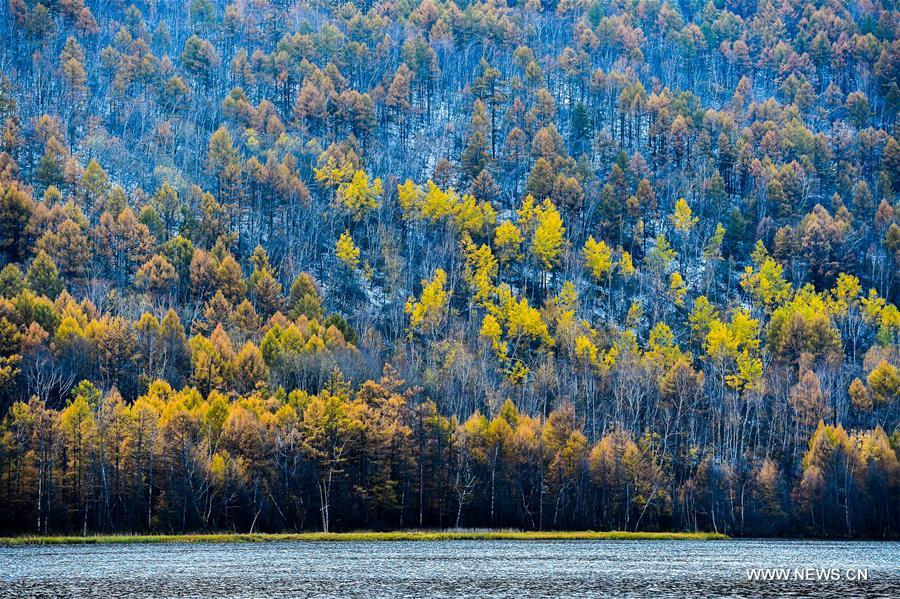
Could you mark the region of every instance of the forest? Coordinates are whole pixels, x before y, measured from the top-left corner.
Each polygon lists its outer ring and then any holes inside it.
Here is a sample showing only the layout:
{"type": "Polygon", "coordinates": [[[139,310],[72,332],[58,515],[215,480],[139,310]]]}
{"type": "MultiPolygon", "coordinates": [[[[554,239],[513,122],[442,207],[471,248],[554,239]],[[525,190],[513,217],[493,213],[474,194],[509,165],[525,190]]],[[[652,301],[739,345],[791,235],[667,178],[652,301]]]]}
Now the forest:
{"type": "Polygon", "coordinates": [[[892,0],[222,0],[1,0],[0,22],[0,534],[333,531],[468,528],[549,530],[714,531],[737,536],[900,537],[900,142],[900,13],[892,0]]]}

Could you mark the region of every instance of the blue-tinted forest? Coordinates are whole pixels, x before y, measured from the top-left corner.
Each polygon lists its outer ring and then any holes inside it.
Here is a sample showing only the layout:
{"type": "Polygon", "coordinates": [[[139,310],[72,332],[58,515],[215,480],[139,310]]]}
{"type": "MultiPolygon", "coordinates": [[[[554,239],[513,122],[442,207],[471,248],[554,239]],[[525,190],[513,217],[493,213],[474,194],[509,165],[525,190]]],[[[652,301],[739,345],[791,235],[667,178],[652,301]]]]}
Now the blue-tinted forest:
{"type": "Polygon", "coordinates": [[[900,310],[900,145],[897,137],[900,61],[897,3],[887,0],[488,1],[414,0],[338,2],[285,0],[183,1],[1,0],[0,28],[0,533],[344,530],[465,527],[538,529],[711,530],[737,535],[896,536],[900,530],[900,310]]]}

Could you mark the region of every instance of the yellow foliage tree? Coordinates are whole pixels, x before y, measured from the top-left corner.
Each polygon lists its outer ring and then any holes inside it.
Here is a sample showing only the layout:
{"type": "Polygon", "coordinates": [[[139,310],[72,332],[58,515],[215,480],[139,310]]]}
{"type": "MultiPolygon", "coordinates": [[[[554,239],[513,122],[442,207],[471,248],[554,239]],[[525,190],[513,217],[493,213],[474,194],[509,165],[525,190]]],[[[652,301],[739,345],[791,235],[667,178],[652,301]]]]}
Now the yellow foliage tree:
{"type": "Polygon", "coordinates": [[[690,207],[684,198],[681,198],[676,202],[674,214],[670,215],[670,220],[677,231],[684,234],[689,233],[699,221],[699,217],[694,217],[690,207]]]}
{"type": "Polygon", "coordinates": [[[422,211],[425,195],[421,187],[411,180],[407,179],[403,184],[399,184],[397,189],[398,193],[398,201],[403,212],[404,218],[409,219],[418,218],[422,211]]]}
{"type": "Polygon", "coordinates": [[[326,156],[324,153],[319,159],[319,166],[314,169],[315,180],[323,186],[334,188],[349,182],[354,175],[355,170],[351,162],[340,163],[333,155],[326,156]]]}
{"type": "Polygon", "coordinates": [[[443,321],[449,305],[450,294],[445,287],[447,280],[446,272],[442,269],[437,268],[431,281],[426,280],[422,281],[423,290],[419,300],[410,297],[406,304],[406,311],[410,316],[410,324],[412,329],[428,333],[433,333],[443,321]]]}
{"type": "Polygon", "coordinates": [[[360,249],[356,246],[352,237],[348,230],[341,234],[336,244],[335,253],[338,259],[352,269],[358,268],[360,261],[360,249]]]}
{"type": "Polygon", "coordinates": [[[731,322],[727,324],[714,317],[709,323],[709,330],[706,337],[706,353],[723,371],[726,384],[737,391],[759,389],[762,381],[762,362],[758,355],[760,342],[758,336],[760,322],[751,318],[745,310],[738,310],[732,314],[731,322]]]}
{"type": "Polygon", "coordinates": [[[498,274],[498,263],[491,251],[490,247],[484,244],[477,246],[472,242],[470,237],[466,236],[463,242],[466,257],[464,275],[465,280],[474,293],[472,298],[479,304],[486,305],[490,300],[494,292],[494,281],[498,274]]]}
{"type": "Polygon", "coordinates": [[[900,395],[900,374],[898,374],[898,368],[886,360],[881,360],[875,368],[868,374],[867,381],[870,389],[875,400],[880,403],[890,403],[897,400],[900,395]]]}
{"type": "Polygon", "coordinates": [[[676,306],[680,307],[684,307],[684,298],[687,293],[687,288],[681,274],[677,271],[670,274],[669,285],[669,295],[676,306]]]}
{"type": "Polygon", "coordinates": [[[782,266],[770,257],[766,257],[756,269],[747,265],[740,281],[741,287],[751,295],[756,303],[763,306],[768,312],[789,299],[791,292],[791,284],[784,279],[782,266]]]}
{"type": "Polygon", "coordinates": [[[632,277],[636,272],[631,253],[627,251],[622,250],[618,265],[619,272],[622,277],[632,277]]]}
{"type": "Polygon", "coordinates": [[[505,266],[508,263],[517,261],[521,255],[520,249],[523,241],[522,232],[517,226],[508,220],[504,220],[496,229],[494,237],[494,247],[496,248],[500,264],[505,266]]]}
{"type": "Polygon", "coordinates": [[[537,210],[537,223],[533,237],[533,250],[543,269],[550,270],[557,264],[563,247],[565,230],[560,214],[550,200],[546,199],[537,210]]]}
{"type": "Polygon", "coordinates": [[[355,221],[362,220],[368,213],[378,207],[378,198],[383,195],[383,188],[381,178],[376,178],[370,183],[368,174],[362,170],[357,170],[350,181],[341,183],[338,188],[338,198],[342,205],[352,216],[355,221]]]}
{"type": "Polygon", "coordinates": [[[612,256],[612,251],[603,240],[598,242],[590,235],[584,246],[583,251],[585,262],[587,267],[595,281],[599,283],[604,281],[611,272],[615,265],[612,256]]]}

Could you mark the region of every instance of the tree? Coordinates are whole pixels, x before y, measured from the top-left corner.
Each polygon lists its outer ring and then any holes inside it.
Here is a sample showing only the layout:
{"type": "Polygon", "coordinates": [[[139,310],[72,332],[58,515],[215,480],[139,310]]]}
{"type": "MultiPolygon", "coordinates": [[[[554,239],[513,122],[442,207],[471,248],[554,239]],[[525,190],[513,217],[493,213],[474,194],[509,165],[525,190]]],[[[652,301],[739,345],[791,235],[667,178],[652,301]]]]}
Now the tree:
{"type": "Polygon", "coordinates": [[[108,211],[103,213],[95,233],[95,244],[100,254],[106,259],[108,267],[117,282],[122,285],[129,279],[137,268],[147,260],[152,243],[148,227],[139,221],[131,209],[126,207],[115,217],[108,211]]]}
{"type": "Polygon", "coordinates": [[[176,190],[170,185],[168,181],[164,181],[163,183],[153,196],[151,205],[162,221],[163,225],[163,231],[162,240],[167,243],[171,237],[175,235],[181,215],[182,207],[176,190]]]}
{"type": "Polygon", "coordinates": [[[854,472],[854,482],[859,490],[861,501],[866,509],[858,510],[855,514],[858,526],[864,530],[877,530],[890,527],[895,517],[890,501],[896,494],[899,482],[900,468],[896,453],[884,431],[880,426],[876,426],[873,430],[855,433],[851,440],[857,451],[858,467],[854,472]]]}
{"type": "Polygon", "coordinates": [[[852,382],[848,390],[852,405],[858,410],[864,412],[870,410],[873,406],[870,394],[864,383],[859,378],[855,378],[852,382]]]}
{"type": "Polygon", "coordinates": [[[305,272],[298,275],[290,288],[288,306],[292,318],[296,318],[299,315],[305,315],[311,319],[321,319],[323,313],[321,296],[317,286],[314,280],[310,274],[305,272]]]}
{"type": "Polygon", "coordinates": [[[143,289],[149,293],[162,296],[170,293],[177,288],[179,278],[176,269],[165,256],[157,254],[152,257],[137,270],[135,277],[135,285],[143,289]]]}
{"type": "Polygon", "coordinates": [[[473,107],[470,129],[470,133],[465,146],[460,156],[463,178],[466,182],[474,180],[490,163],[492,155],[488,148],[489,140],[491,136],[491,127],[488,122],[485,105],[481,100],[477,100],[473,107]]]}
{"type": "Polygon", "coordinates": [[[872,392],[873,398],[880,403],[891,403],[897,400],[900,395],[900,376],[897,367],[882,359],[878,364],[869,374],[867,378],[868,385],[872,392]]]}
{"type": "Polygon", "coordinates": [[[546,452],[544,457],[547,470],[548,490],[556,495],[552,524],[557,526],[563,498],[578,477],[586,453],[586,439],[578,428],[579,424],[575,418],[574,405],[566,403],[549,414],[541,434],[544,447],[546,452]]]}
{"type": "Polygon", "coordinates": [[[784,279],[782,266],[772,258],[766,257],[763,263],[755,269],[748,266],[741,277],[740,286],[750,293],[755,301],[769,311],[779,306],[789,298],[791,293],[791,284],[784,279]]]}
{"type": "Polygon", "coordinates": [[[219,390],[227,387],[232,382],[235,352],[230,338],[224,330],[221,323],[217,323],[209,340],[201,335],[194,336],[190,339],[189,344],[191,349],[193,370],[192,381],[201,392],[207,394],[214,389],[219,390]]]}
{"type": "Polygon", "coordinates": [[[603,241],[597,242],[592,235],[585,243],[583,251],[586,265],[595,281],[599,283],[604,281],[611,272],[614,265],[612,257],[612,251],[603,241]]]}
{"type": "Polygon", "coordinates": [[[82,532],[86,535],[88,520],[88,500],[93,493],[92,482],[89,477],[88,468],[96,438],[96,421],[94,417],[94,407],[88,403],[88,398],[97,396],[95,389],[88,383],[82,382],[73,394],[73,399],[59,415],[60,426],[68,448],[68,469],[70,476],[67,485],[74,500],[75,513],[83,513],[82,522],[82,532]]]}
{"type": "Polygon", "coordinates": [[[25,288],[26,282],[25,277],[19,268],[14,264],[7,264],[0,272],[0,297],[7,298],[15,297],[25,288]]]}
{"type": "Polygon", "coordinates": [[[786,514],[783,507],[782,488],[783,482],[776,463],[770,459],[765,459],[758,468],[753,481],[753,491],[756,501],[756,510],[763,526],[768,530],[776,532],[784,525],[786,514]]]}
{"type": "Polygon", "coordinates": [[[629,462],[634,462],[633,456],[637,454],[638,449],[628,432],[619,430],[607,434],[593,446],[589,455],[589,468],[593,484],[601,490],[601,496],[598,515],[602,526],[617,530],[628,530],[633,517],[631,508],[632,498],[634,492],[626,470],[626,454],[629,462]]]}
{"type": "Polygon", "coordinates": [[[37,241],[37,248],[47,253],[58,267],[63,275],[70,279],[76,279],[81,277],[90,261],[91,251],[91,245],[81,226],[72,219],[66,219],[57,226],[55,230],[48,231],[37,241]]]}
{"type": "Polygon", "coordinates": [[[338,188],[338,198],[342,204],[343,208],[349,212],[355,221],[361,220],[372,210],[378,207],[378,198],[383,195],[383,186],[380,178],[375,178],[370,185],[368,174],[361,170],[357,170],[349,182],[341,184],[338,188]]]}
{"type": "Polygon", "coordinates": [[[480,64],[481,75],[474,80],[472,86],[474,94],[486,103],[490,108],[490,130],[491,156],[496,158],[496,117],[498,109],[507,98],[503,91],[504,82],[501,78],[501,72],[482,59],[480,64]]]}
{"type": "Polygon", "coordinates": [[[182,64],[187,71],[196,77],[205,85],[209,83],[213,75],[213,69],[218,63],[218,57],[215,49],[210,42],[199,37],[195,34],[186,40],[181,57],[182,64]]]}
{"type": "Polygon", "coordinates": [[[843,221],[832,217],[821,205],[817,205],[810,214],[805,217],[801,225],[800,237],[801,255],[807,260],[810,269],[812,282],[819,288],[830,286],[840,267],[844,232],[848,224],[843,221]]]}
{"type": "Polygon", "coordinates": [[[868,100],[864,94],[860,92],[853,92],[848,95],[845,107],[849,117],[855,127],[860,128],[865,126],[869,117],[869,105],[868,100]]]}
{"type": "MultiPolygon", "coordinates": [[[[406,64],[402,63],[397,70],[388,89],[385,105],[390,109],[398,119],[409,110],[410,104],[409,100],[410,96],[410,85],[412,74],[406,64]]],[[[401,136],[403,129],[401,126],[401,136]]]]}
{"type": "Polygon", "coordinates": [[[260,313],[265,317],[269,317],[281,309],[284,303],[283,288],[275,277],[275,273],[269,262],[268,256],[264,249],[258,246],[251,257],[253,268],[249,283],[260,313]]]}
{"type": "Polygon", "coordinates": [[[240,157],[234,146],[233,138],[225,125],[221,126],[210,136],[207,155],[207,163],[211,172],[216,178],[218,189],[218,195],[232,200],[238,191],[234,188],[238,183],[241,176],[240,170],[241,168],[240,157]]]}
{"type": "Polygon", "coordinates": [[[809,523],[811,529],[820,533],[836,530],[851,532],[849,513],[849,495],[853,492],[851,474],[855,468],[856,457],[848,435],[841,425],[833,427],[820,422],[809,442],[809,448],[802,459],[803,475],[798,490],[801,504],[809,523]]]}
{"type": "Polygon", "coordinates": [[[0,249],[8,260],[15,261],[25,254],[25,229],[34,208],[34,203],[30,195],[13,182],[4,182],[0,177],[0,249]]]}
{"type": "Polygon", "coordinates": [[[677,270],[670,275],[669,282],[669,295],[676,307],[684,307],[685,303],[684,299],[688,291],[682,275],[677,270]]]}
{"type": "Polygon", "coordinates": [[[178,315],[171,307],[166,313],[160,323],[158,331],[159,349],[159,362],[162,366],[162,378],[174,385],[182,385],[186,372],[186,368],[190,362],[190,349],[184,328],[178,315]]]}
{"type": "Polygon", "coordinates": [[[62,292],[64,285],[60,279],[57,268],[50,256],[44,250],[39,250],[37,255],[29,267],[27,274],[28,283],[30,288],[37,293],[46,296],[51,299],[55,299],[62,292]]]}
{"type": "Polygon", "coordinates": [[[123,384],[127,371],[131,368],[136,346],[136,337],[130,322],[120,317],[114,317],[104,316],[102,320],[90,323],[86,331],[86,335],[94,344],[100,372],[104,383],[111,386],[123,384]]]}
{"type": "Polygon", "coordinates": [[[329,532],[332,495],[332,490],[336,477],[340,476],[351,450],[355,431],[358,426],[355,416],[357,406],[350,404],[343,396],[325,390],[322,394],[312,397],[304,410],[302,438],[304,447],[317,466],[317,481],[321,521],[323,532],[329,532]]]}
{"type": "Polygon", "coordinates": [[[536,161],[528,177],[526,185],[526,193],[540,199],[541,198],[548,199],[551,195],[553,190],[554,176],[550,163],[544,158],[540,157],[536,161]]]}
{"type": "Polygon", "coordinates": [[[218,290],[221,291],[226,298],[233,303],[237,301],[242,297],[246,290],[246,286],[240,266],[232,254],[227,253],[219,261],[215,269],[215,283],[218,290]]]}
{"type": "Polygon", "coordinates": [[[412,330],[419,331],[431,335],[435,334],[437,330],[446,317],[449,306],[450,293],[445,287],[447,280],[446,272],[439,268],[434,271],[433,279],[429,280],[422,279],[422,293],[418,301],[411,297],[406,304],[406,311],[410,316],[410,326],[412,330]]]}
{"type": "Polygon", "coordinates": [[[565,229],[559,212],[548,198],[536,209],[536,216],[537,222],[532,240],[532,249],[541,266],[543,271],[552,270],[558,262],[564,243],[565,229]]]}
{"type": "Polygon", "coordinates": [[[81,179],[81,187],[83,195],[83,206],[85,211],[91,215],[98,214],[107,208],[106,203],[112,188],[108,175],[97,160],[91,160],[83,172],[81,179]]]}
{"type": "Polygon", "coordinates": [[[821,389],[819,378],[810,369],[801,374],[800,381],[790,389],[789,401],[794,413],[794,417],[801,435],[805,436],[816,424],[830,416],[830,410],[826,402],[826,398],[821,389]]]}
{"type": "Polygon", "coordinates": [[[263,387],[266,383],[268,372],[262,355],[258,347],[250,342],[246,342],[234,360],[234,375],[239,392],[244,393],[263,387]]]}
{"type": "Polygon", "coordinates": [[[606,237],[613,240],[619,240],[622,232],[623,208],[625,204],[624,198],[617,197],[615,187],[610,184],[605,184],[601,190],[598,211],[601,218],[600,225],[603,232],[606,237]]]}
{"type": "Polygon", "coordinates": [[[674,213],[669,217],[676,231],[682,234],[688,234],[699,221],[699,217],[694,217],[691,209],[683,197],[676,202],[674,213]]]}
{"type": "Polygon", "coordinates": [[[21,335],[14,324],[4,317],[0,317],[0,389],[2,389],[15,380],[15,377],[20,373],[18,365],[21,360],[21,356],[18,352],[21,339],[21,335]]]}
{"type": "Polygon", "coordinates": [[[768,346],[778,359],[796,363],[804,353],[817,357],[826,357],[840,351],[842,345],[839,331],[834,327],[822,298],[810,288],[804,288],[799,291],[792,300],[773,311],[767,329],[767,338],[768,346]]]}
{"type": "Polygon", "coordinates": [[[484,244],[479,246],[472,242],[470,238],[466,238],[462,241],[466,255],[465,262],[464,279],[473,293],[473,300],[489,307],[495,291],[495,281],[499,272],[499,265],[488,245],[484,244]]]}
{"type": "Polygon", "coordinates": [[[517,261],[521,256],[520,248],[523,242],[523,238],[522,233],[516,225],[505,219],[497,228],[494,237],[494,247],[497,249],[498,259],[502,265],[517,261]]]}

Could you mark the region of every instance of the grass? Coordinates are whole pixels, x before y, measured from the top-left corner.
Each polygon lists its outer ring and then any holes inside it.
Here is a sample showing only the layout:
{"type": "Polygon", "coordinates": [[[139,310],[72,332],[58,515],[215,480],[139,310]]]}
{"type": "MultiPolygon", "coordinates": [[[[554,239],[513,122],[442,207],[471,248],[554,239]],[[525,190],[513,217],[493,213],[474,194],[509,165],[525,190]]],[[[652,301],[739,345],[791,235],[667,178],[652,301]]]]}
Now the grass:
{"type": "Polygon", "coordinates": [[[640,532],[613,531],[609,532],[579,531],[523,531],[499,530],[495,531],[411,531],[377,532],[255,534],[236,534],[232,533],[212,534],[156,535],[43,536],[0,537],[0,545],[12,546],[27,545],[154,543],[230,543],[296,541],[412,541],[485,540],[707,540],[728,539],[726,535],[718,533],[640,532]]]}

